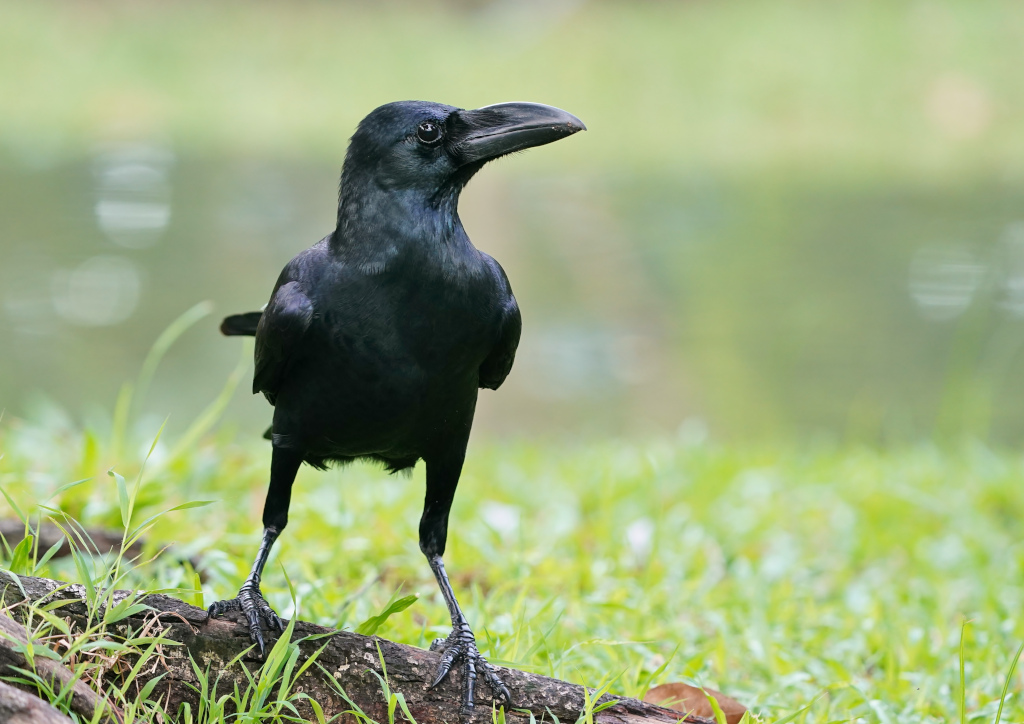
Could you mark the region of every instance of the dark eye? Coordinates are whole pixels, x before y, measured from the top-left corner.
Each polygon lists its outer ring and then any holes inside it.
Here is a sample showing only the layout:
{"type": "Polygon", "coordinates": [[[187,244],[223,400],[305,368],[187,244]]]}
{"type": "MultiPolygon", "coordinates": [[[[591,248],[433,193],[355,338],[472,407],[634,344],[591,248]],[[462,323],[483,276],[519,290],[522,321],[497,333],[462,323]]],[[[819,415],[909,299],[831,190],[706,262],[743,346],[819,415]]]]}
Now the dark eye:
{"type": "Polygon", "coordinates": [[[425,144],[431,145],[437,142],[441,136],[441,129],[436,123],[429,121],[425,121],[418,126],[417,133],[418,139],[425,144]]]}

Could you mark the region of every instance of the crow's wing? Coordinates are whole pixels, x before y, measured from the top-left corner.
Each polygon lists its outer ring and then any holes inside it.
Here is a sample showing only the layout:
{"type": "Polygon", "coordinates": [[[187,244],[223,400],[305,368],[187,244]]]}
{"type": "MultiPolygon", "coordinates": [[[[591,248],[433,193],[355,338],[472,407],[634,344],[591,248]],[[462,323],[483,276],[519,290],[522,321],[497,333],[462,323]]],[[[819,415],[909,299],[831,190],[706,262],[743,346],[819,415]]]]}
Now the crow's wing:
{"type": "Polygon", "coordinates": [[[253,393],[263,392],[269,401],[274,404],[292,353],[310,325],[314,313],[313,304],[303,292],[298,281],[290,281],[279,286],[261,315],[256,331],[254,388],[253,393]]]}
{"type": "Polygon", "coordinates": [[[522,324],[520,311],[504,271],[496,261],[488,257],[499,283],[501,314],[499,337],[497,342],[479,368],[479,387],[497,390],[505,380],[512,368],[521,333],[522,324]]]}
{"type": "Polygon", "coordinates": [[[499,340],[488,356],[480,366],[479,375],[479,387],[496,390],[505,380],[512,368],[521,332],[521,316],[515,300],[511,298],[511,304],[506,308],[499,340]]]}

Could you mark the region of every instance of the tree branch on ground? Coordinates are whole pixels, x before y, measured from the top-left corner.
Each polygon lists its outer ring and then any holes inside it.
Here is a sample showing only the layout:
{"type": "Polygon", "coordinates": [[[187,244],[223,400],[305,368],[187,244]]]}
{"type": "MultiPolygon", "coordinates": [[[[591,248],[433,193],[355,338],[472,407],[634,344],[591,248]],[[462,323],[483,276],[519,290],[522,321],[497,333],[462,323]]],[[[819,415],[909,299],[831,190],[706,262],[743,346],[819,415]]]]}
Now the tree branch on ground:
{"type": "MultiPolygon", "coordinates": [[[[403,644],[297,621],[291,637],[297,657],[294,670],[315,657],[291,688],[316,701],[327,718],[343,713],[340,722],[388,721],[388,704],[382,684],[403,696],[411,716],[420,724],[493,722],[487,688],[478,685],[475,712],[466,719],[460,713],[462,673],[456,669],[435,689],[428,688],[439,661],[439,654],[403,644]],[[352,712],[358,710],[367,718],[356,718],[352,712]]],[[[197,712],[200,684],[193,662],[212,684],[217,682],[215,699],[238,688],[244,691],[262,664],[250,642],[247,626],[234,612],[211,620],[206,611],[165,595],[152,594],[141,600],[149,608],[124,618],[109,628],[113,635],[126,637],[148,626],[148,636],[162,635],[169,644],[161,649],[158,666],[147,666],[137,673],[134,686],[144,687],[149,680],[162,675],[150,698],[165,702],[167,712],[176,713],[184,702],[197,712]]],[[[508,724],[528,724],[532,714],[537,722],[577,722],[594,692],[577,685],[543,676],[499,667],[501,676],[512,693],[512,709],[504,715],[508,724]]],[[[32,604],[63,602],[54,612],[79,630],[87,625],[86,589],[78,584],[0,573],[3,603],[16,618],[32,604]]],[[[638,700],[605,694],[596,701],[594,724],[640,724],[644,722],[680,723],[680,713],[638,700]]],[[[307,699],[292,699],[302,716],[315,720],[307,699]]],[[[693,724],[714,724],[710,719],[692,716],[681,720],[693,724]]],[[[268,658],[278,637],[268,634],[268,658]]],[[[112,598],[116,602],[130,594],[117,592],[112,598]]],[[[395,721],[406,720],[400,710],[395,721]]],[[[123,686],[124,682],[113,680],[109,684],[123,686]]],[[[113,670],[106,676],[117,678],[113,670]]]]}
{"type": "Polygon", "coordinates": [[[0,722],[14,724],[74,724],[70,718],[37,697],[0,681],[0,722]]]}
{"type": "MultiPolygon", "coordinates": [[[[86,721],[92,721],[97,710],[105,711],[106,716],[99,720],[112,724],[117,724],[123,720],[123,716],[119,710],[91,689],[82,681],[76,679],[73,673],[59,662],[43,655],[28,657],[25,652],[30,638],[23,624],[5,615],[0,615],[0,677],[24,679],[26,671],[32,671],[47,684],[57,690],[70,689],[69,708],[86,721]]],[[[7,574],[0,573],[1,586],[11,582],[7,574]]],[[[33,688],[23,684],[20,689],[33,694],[33,688]]],[[[9,591],[5,590],[4,601],[7,606],[9,591]]],[[[35,579],[23,578],[24,581],[42,581],[48,579],[35,579]]]]}

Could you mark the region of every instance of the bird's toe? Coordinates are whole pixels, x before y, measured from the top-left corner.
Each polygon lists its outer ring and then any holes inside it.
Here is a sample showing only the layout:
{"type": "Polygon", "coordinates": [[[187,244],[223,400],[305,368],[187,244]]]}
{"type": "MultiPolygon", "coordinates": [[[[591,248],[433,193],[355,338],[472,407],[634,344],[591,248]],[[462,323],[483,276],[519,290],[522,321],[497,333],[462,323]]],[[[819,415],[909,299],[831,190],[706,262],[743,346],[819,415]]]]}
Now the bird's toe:
{"type": "Polygon", "coordinates": [[[265,644],[260,619],[258,613],[254,611],[246,612],[249,628],[250,639],[258,646],[261,658],[265,657],[265,644]]]}
{"type": "Polygon", "coordinates": [[[462,657],[463,652],[460,646],[456,644],[446,648],[439,663],[436,676],[429,688],[433,688],[439,685],[449,674],[456,660],[462,657]]]}
{"type": "MultiPolygon", "coordinates": [[[[476,672],[479,671],[491,691],[492,699],[500,708],[507,708],[511,706],[511,694],[509,690],[492,666],[486,660],[483,656],[476,652],[475,660],[470,681],[476,678],[476,672]]],[[[468,703],[472,707],[472,701],[468,703]]]]}
{"type": "Polygon", "coordinates": [[[256,601],[256,605],[260,617],[268,629],[275,629],[279,632],[283,632],[285,628],[283,621],[273,609],[269,605],[261,595],[256,601]]]}
{"type": "Polygon", "coordinates": [[[236,610],[240,610],[240,604],[238,598],[233,599],[214,602],[208,609],[208,615],[212,618],[218,617],[230,611],[236,610]]]}
{"type": "Polygon", "coordinates": [[[511,693],[494,669],[488,662],[483,661],[483,674],[485,680],[492,692],[493,698],[501,706],[506,708],[511,705],[511,693]]]}

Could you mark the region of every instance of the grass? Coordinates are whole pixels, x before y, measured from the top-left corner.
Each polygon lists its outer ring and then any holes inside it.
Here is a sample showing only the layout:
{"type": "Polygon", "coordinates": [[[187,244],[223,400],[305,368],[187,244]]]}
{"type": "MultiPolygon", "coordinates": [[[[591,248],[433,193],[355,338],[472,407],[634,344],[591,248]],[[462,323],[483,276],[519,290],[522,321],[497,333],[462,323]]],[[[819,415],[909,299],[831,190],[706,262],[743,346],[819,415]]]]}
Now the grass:
{"type": "MultiPolygon", "coordinates": [[[[663,439],[641,444],[606,442],[562,448],[523,444],[473,446],[456,501],[447,564],[485,656],[496,662],[637,696],[656,683],[683,679],[724,690],[772,722],[805,708],[792,721],[944,722],[956,719],[1012,722],[1024,719],[1019,676],[1007,677],[1024,633],[1021,538],[1024,509],[1024,460],[970,444],[954,451],[925,446],[897,450],[733,448],[663,439]]],[[[175,558],[198,555],[210,577],[201,590],[205,603],[235,595],[256,548],[269,454],[263,442],[236,439],[229,429],[207,434],[182,454],[163,438],[151,445],[126,431],[121,461],[110,460],[110,431],[80,428],[54,409],[32,421],[7,418],[0,429],[0,482],[11,508],[144,532],[152,553],[172,542],[178,553],[135,566],[118,562],[90,570],[72,560],[7,552],[2,567],[85,583],[99,597],[115,575],[120,586],[192,590],[195,575],[175,558]],[[130,482],[102,473],[112,461],[130,482]],[[215,500],[207,507],[184,507],[197,500],[215,500]],[[181,506],[140,526],[138,520],[181,506]],[[145,471],[140,461],[152,447],[145,471]]],[[[338,627],[374,626],[385,637],[423,647],[446,630],[446,611],[415,542],[423,470],[406,479],[357,464],[344,470],[300,472],[289,526],[268,566],[263,589],[279,612],[338,627]],[[395,612],[384,620],[373,619],[390,604],[395,612]],[[418,592],[405,610],[394,602],[418,592]]],[[[103,641],[104,623],[97,607],[97,626],[82,643],[103,641]]],[[[209,711],[192,721],[223,721],[209,711]]]]}

